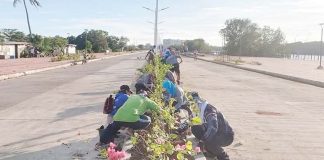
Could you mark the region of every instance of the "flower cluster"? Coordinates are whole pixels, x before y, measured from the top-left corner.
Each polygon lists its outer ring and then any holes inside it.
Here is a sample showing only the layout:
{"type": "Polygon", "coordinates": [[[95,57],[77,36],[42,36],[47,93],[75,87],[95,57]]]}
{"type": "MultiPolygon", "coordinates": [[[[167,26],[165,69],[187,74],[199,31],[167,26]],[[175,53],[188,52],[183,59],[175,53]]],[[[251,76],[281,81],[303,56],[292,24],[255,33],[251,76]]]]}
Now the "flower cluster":
{"type": "Polygon", "coordinates": [[[107,160],[121,160],[125,158],[126,156],[126,155],[125,151],[116,151],[116,145],[114,143],[110,143],[108,148],[107,149],[107,160]]]}
{"type": "MultiPolygon", "coordinates": [[[[187,146],[185,145],[180,145],[178,144],[175,148],[176,151],[184,151],[185,150],[187,146]]],[[[195,147],[194,152],[197,154],[201,152],[200,147],[196,146],[198,147],[195,147]]]]}

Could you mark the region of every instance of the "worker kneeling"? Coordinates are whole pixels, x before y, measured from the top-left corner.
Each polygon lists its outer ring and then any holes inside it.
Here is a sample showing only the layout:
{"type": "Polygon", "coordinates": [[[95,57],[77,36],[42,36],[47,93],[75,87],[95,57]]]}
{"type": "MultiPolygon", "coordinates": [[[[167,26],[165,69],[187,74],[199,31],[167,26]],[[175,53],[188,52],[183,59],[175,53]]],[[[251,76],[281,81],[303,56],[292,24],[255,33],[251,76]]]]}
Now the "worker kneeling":
{"type": "Polygon", "coordinates": [[[143,115],[147,112],[150,111],[159,112],[160,108],[155,102],[151,100],[147,97],[147,92],[143,89],[145,88],[141,89],[136,88],[136,95],[131,95],[127,100],[124,105],[120,108],[114,116],[113,119],[114,121],[110,124],[108,126],[103,132],[103,133],[100,138],[100,145],[104,145],[114,141],[114,138],[119,129],[122,127],[130,128],[134,130],[139,130],[144,129],[149,126],[151,122],[151,118],[149,116],[143,115]]]}
{"type": "Polygon", "coordinates": [[[216,158],[219,160],[229,160],[229,157],[222,147],[229,146],[233,141],[234,137],[234,133],[231,127],[224,117],[222,113],[215,108],[214,106],[210,105],[207,101],[200,98],[197,92],[192,92],[191,94],[194,100],[197,104],[199,108],[200,112],[199,116],[203,123],[202,125],[196,125],[192,126],[192,132],[196,138],[200,140],[199,144],[207,160],[208,159],[212,159],[216,158]]]}

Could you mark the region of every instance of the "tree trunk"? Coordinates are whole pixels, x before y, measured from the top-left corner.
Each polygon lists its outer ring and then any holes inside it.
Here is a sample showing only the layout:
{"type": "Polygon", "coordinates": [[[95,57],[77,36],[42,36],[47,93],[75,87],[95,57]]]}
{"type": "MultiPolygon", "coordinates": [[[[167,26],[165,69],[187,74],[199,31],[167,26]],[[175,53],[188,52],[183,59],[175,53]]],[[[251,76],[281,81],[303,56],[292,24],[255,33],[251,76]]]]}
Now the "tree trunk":
{"type": "Polygon", "coordinates": [[[29,31],[29,37],[32,44],[33,44],[32,34],[30,24],[28,11],[25,0],[23,0],[26,13],[27,20],[29,31]]]}

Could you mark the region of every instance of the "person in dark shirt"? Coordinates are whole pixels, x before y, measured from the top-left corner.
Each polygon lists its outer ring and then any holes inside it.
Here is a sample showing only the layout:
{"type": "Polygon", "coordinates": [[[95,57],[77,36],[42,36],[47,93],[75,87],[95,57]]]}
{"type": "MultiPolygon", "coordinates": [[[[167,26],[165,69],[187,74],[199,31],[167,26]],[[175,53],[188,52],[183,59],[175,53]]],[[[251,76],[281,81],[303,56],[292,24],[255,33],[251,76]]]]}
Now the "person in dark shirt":
{"type": "Polygon", "coordinates": [[[149,64],[153,64],[154,66],[154,54],[155,54],[153,49],[152,49],[150,50],[149,50],[145,58],[149,64]]]}
{"type": "Polygon", "coordinates": [[[200,146],[207,160],[208,159],[212,159],[216,158],[219,160],[229,160],[229,157],[222,147],[229,146],[233,141],[234,137],[234,133],[231,127],[224,117],[222,113],[213,106],[206,101],[199,97],[198,92],[192,92],[191,94],[196,104],[198,105],[200,112],[199,116],[203,123],[200,125],[196,125],[192,126],[192,132],[196,138],[200,140],[200,146]]]}

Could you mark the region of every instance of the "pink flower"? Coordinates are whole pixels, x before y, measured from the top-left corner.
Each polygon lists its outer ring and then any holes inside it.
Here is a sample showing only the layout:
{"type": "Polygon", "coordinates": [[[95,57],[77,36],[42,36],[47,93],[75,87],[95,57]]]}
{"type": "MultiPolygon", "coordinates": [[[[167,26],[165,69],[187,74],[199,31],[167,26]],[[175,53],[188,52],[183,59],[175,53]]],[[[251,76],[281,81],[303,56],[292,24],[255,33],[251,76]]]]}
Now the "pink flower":
{"type": "Polygon", "coordinates": [[[126,155],[127,154],[123,151],[119,152],[117,152],[117,155],[118,159],[121,159],[125,157],[126,155]]]}
{"type": "Polygon", "coordinates": [[[114,154],[116,153],[112,154],[109,156],[109,160],[118,160],[118,158],[116,154],[114,154]]]}
{"type": "Polygon", "coordinates": [[[186,145],[182,145],[181,148],[181,150],[185,150],[186,149],[186,145]]]}
{"type": "Polygon", "coordinates": [[[195,147],[194,151],[196,152],[194,153],[200,153],[201,151],[200,147],[195,147]]]}
{"type": "Polygon", "coordinates": [[[111,148],[108,148],[107,150],[109,154],[115,153],[115,149],[111,148]]]}
{"type": "Polygon", "coordinates": [[[117,146],[113,143],[110,143],[108,148],[107,149],[107,153],[108,155],[107,160],[120,160],[126,157],[126,152],[124,151],[116,151],[115,147],[117,146]]]}
{"type": "Polygon", "coordinates": [[[178,143],[175,148],[176,151],[180,151],[181,149],[180,145],[178,143]]]}

